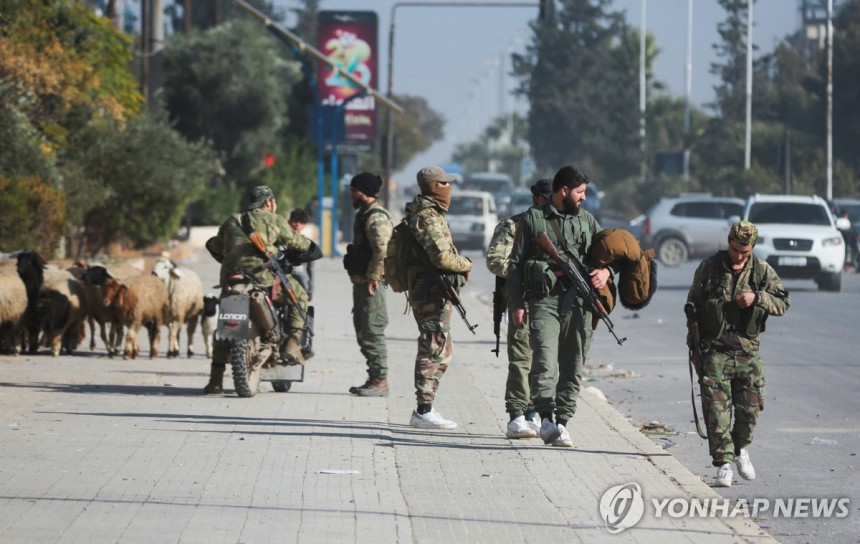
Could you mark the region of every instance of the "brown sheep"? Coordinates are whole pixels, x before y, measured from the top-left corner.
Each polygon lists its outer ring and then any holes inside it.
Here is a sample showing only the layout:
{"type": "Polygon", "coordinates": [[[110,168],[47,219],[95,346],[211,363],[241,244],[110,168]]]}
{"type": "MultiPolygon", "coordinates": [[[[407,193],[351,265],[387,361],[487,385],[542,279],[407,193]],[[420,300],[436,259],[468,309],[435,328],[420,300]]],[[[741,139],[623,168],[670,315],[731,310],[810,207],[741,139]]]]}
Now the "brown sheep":
{"type": "Polygon", "coordinates": [[[141,326],[146,326],[149,334],[150,346],[150,358],[157,358],[160,327],[168,318],[168,298],[167,291],[162,281],[151,275],[142,275],[137,277],[130,278],[122,282],[109,278],[104,282],[104,306],[115,310],[119,322],[127,328],[126,343],[123,358],[135,358],[141,353],[137,341],[137,332],[141,326]]]}
{"type": "MultiPolygon", "coordinates": [[[[107,279],[111,278],[122,281],[143,274],[143,271],[137,268],[123,265],[113,266],[109,269],[100,264],[93,264],[85,268],[83,275],[83,280],[90,294],[90,315],[92,320],[99,324],[100,336],[106,348],[108,354],[111,358],[119,352],[123,334],[123,327],[116,316],[114,308],[104,306],[104,284],[107,279]],[[106,333],[106,326],[110,326],[110,335],[106,333]]],[[[90,349],[94,351],[96,342],[94,326],[91,321],[91,334],[90,349]]]]}

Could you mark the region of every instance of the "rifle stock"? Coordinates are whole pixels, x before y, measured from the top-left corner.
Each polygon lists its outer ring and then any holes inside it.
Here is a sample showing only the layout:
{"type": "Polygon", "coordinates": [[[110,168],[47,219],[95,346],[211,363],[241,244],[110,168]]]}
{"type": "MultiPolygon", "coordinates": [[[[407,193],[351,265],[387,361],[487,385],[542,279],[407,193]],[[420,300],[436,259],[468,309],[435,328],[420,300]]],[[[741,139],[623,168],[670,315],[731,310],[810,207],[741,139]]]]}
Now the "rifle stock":
{"type": "Polygon", "coordinates": [[[262,237],[257,230],[248,235],[252,243],[258,250],[265,255],[268,260],[269,265],[279,278],[288,297],[295,306],[303,320],[307,321],[307,315],[302,309],[299,303],[299,297],[288,280],[284,271],[277,260],[274,254],[268,251],[262,237]]]}
{"type": "Polygon", "coordinates": [[[590,283],[586,281],[579,269],[573,262],[561,256],[552,241],[544,231],[535,238],[535,243],[556,263],[567,278],[571,281],[576,292],[585,302],[593,312],[597,314],[604,323],[619,345],[622,345],[627,338],[619,338],[614,331],[614,325],[608,316],[608,312],[590,283]]]}

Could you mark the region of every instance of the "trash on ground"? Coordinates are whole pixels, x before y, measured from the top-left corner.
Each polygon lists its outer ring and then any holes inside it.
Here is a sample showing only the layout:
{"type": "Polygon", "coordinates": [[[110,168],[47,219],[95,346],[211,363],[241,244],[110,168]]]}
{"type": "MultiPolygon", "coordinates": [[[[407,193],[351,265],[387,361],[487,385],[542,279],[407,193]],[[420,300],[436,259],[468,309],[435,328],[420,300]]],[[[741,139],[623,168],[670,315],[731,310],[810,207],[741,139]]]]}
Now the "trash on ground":
{"type": "Polygon", "coordinates": [[[323,474],[344,475],[361,474],[361,472],[357,470],[328,469],[321,469],[316,471],[316,474],[323,474]]]}
{"type": "Polygon", "coordinates": [[[810,445],[833,446],[837,444],[836,440],[825,439],[823,438],[815,437],[810,441],[810,445]]]}

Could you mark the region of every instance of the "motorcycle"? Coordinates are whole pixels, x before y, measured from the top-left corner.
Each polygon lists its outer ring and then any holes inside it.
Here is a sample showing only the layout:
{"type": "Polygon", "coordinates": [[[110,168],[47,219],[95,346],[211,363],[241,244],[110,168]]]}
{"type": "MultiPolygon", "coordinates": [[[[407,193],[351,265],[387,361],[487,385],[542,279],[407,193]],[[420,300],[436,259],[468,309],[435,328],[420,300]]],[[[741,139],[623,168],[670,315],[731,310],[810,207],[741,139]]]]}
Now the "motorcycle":
{"type": "MultiPolygon", "coordinates": [[[[240,398],[252,397],[258,392],[261,381],[270,381],[275,392],[288,392],[293,382],[302,382],[304,378],[304,365],[286,356],[287,336],[284,325],[289,306],[274,304],[269,295],[269,289],[257,283],[251,274],[241,271],[230,277],[229,286],[220,303],[215,339],[229,343],[229,358],[235,390],[240,398]]],[[[307,317],[301,340],[302,353],[312,352],[313,306],[306,311],[307,317]]]]}

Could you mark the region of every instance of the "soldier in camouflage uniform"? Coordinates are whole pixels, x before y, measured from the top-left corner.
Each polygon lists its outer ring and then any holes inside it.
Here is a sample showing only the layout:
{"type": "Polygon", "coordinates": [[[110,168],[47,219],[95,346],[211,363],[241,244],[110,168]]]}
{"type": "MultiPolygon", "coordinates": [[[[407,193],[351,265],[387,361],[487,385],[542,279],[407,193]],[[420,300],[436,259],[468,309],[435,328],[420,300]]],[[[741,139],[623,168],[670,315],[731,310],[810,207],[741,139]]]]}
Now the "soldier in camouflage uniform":
{"type": "Polygon", "coordinates": [[[756,475],[747,448],[751,442],[758,415],[763,408],[765,379],[762,360],[759,355],[760,333],[764,331],[767,315],[781,316],[788,310],[790,303],[788,294],[775,271],[767,263],[756,258],[752,253],[758,235],[757,228],[746,220],[733,224],[728,235],[728,248],[702,261],[695,273],[687,301],[694,309],[700,332],[701,346],[694,346],[692,330],[688,334],[688,347],[701,349],[701,369],[700,383],[703,411],[713,465],[718,468],[714,486],[729,487],[732,483],[732,460],[736,464],[741,477],[751,481],[756,475]]]}
{"type": "MultiPolygon", "coordinates": [[[[412,414],[410,422],[413,427],[436,429],[454,429],[458,424],[444,418],[432,408],[439,384],[452,358],[453,348],[450,336],[450,321],[453,308],[450,300],[446,299],[430,275],[432,271],[426,269],[416,261],[408,270],[408,297],[420,333],[415,366],[415,379],[417,408],[412,414]]],[[[456,179],[437,166],[423,168],[418,172],[417,179],[421,192],[406,208],[406,220],[419,246],[426,252],[435,267],[450,274],[451,281],[459,290],[466,282],[473,263],[467,258],[458,254],[445,218],[450,202],[451,183],[456,179]]]]}
{"type": "Polygon", "coordinates": [[[380,287],[383,274],[383,263],[388,242],[392,236],[393,228],[390,214],[376,198],[384,181],[376,174],[360,173],[351,180],[350,188],[352,204],[356,211],[355,221],[353,225],[353,239],[344,258],[344,265],[353,284],[353,321],[360,350],[366,361],[368,378],[363,385],[350,387],[350,393],[360,396],[387,396],[389,391],[387,376],[387,348],[385,338],[385,329],[388,323],[385,289],[380,287]]]}
{"type": "MultiPolygon", "coordinates": [[[[519,328],[513,325],[513,309],[506,286],[504,292],[508,315],[507,340],[507,354],[509,362],[505,393],[506,409],[510,417],[506,432],[507,438],[531,438],[537,436],[540,428],[540,420],[530,396],[529,376],[532,365],[532,352],[529,342],[528,320],[526,316],[524,328],[519,328]]],[[[507,278],[516,225],[526,212],[502,220],[496,227],[487,252],[487,266],[490,272],[501,278],[507,278]]],[[[552,195],[552,182],[547,179],[540,179],[531,188],[534,206],[544,206],[552,195]]]]}
{"type": "MultiPolygon", "coordinates": [[[[535,408],[542,420],[539,434],[544,443],[562,447],[572,447],[572,441],[566,427],[576,410],[576,404],[582,381],[582,369],[590,346],[592,334],[592,314],[578,297],[568,308],[563,303],[570,286],[557,266],[533,241],[540,233],[545,232],[560,253],[585,265],[589,264],[587,256],[594,235],[600,228],[595,218],[581,206],[589,178],[572,166],[564,166],[554,176],[552,197],[544,207],[532,207],[518,223],[509,267],[507,283],[511,299],[514,325],[521,328],[525,325],[526,304],[528,305],[530,345],[533,351],[531,382],[531,395],[535,408]]],[[[596,268],[589,271],[591,284],[597,291],[604,286],[612,273],[606,268],[596,268]]]]}
{"type": "MultiPolygon", "coordinates": [[[[277,203],[272,191],[268,186],[257,186],[251,191],[249,205],[243,213],[233,215],[221,225],[217,234],[206,242],[206,247],[215,260],[221,264],[220,279],[223,297],[239,286],[231,286],[228,278],[234,271],[241,270],[251,271],[268,261],[252,243],[242,226],[243,216],[247,216],[251,230],[259,232],[265,242],[268,252],[277,253],[277,244],[307,255],[320,253],[312,241],[295,232],[283,217],[276,214],[277,203]]],[[[204,389],[204,394],[218,394],[223,392],[223,375],[229,356],[227,343],[215,340],[209,382],[204,389]]],[[[300,339],[305,323],[295,306],[291,304],[285,325],[288,332],[287,348],[288,356],[299,362],[303,362],[301,352],[300,339]]],[[[253,276],[259,284],[269,287],[274,284],[275,276],[271,269],[259,269],[253,276]]],[[[300,298],[299,304],[307,308],[307,295],[296,280],[288,278],[300,298]]],[[[264,348],[276,353],[278,348],[272,338],[264,348]]],[[[288,304],[285,290],[281,288],[279,299],[280,304],[288,304]]]]}

